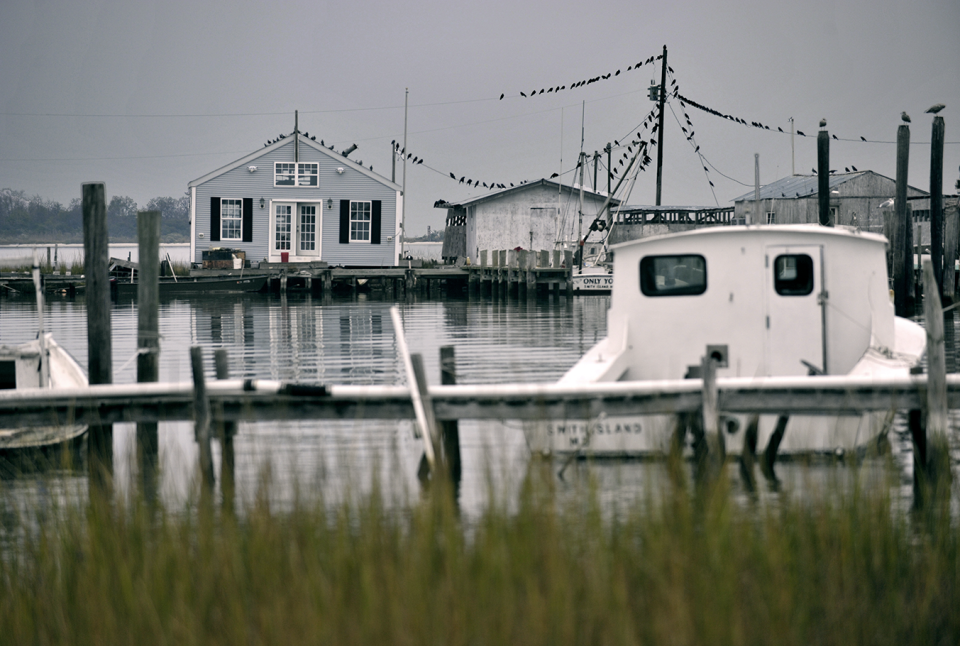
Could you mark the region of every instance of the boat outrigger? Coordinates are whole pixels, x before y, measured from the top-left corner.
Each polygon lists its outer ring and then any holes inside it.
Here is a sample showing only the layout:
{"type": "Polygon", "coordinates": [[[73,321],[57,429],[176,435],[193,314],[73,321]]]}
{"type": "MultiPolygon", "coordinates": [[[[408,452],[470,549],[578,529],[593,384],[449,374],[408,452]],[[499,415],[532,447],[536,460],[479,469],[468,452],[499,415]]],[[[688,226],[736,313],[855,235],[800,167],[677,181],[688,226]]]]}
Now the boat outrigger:
{"type": "MultiPolygon", "coordinates": [[[[716,361],[717,377],[761,378],[783,376],[846,375],[873,378],[906,374],[919,363],[925,348],[925,331],[914,322],[895,316],[889,293],[885,255],[886,239],[876,234],[814,225],[750,225],[709,228],[630,241],[614,246],[614,282],[607,322],[607,336],[586,353],[559,381],[565,386],[621,381],[659,381],[698,377],[704,352],[716,361]]],[[[535,452],[619,456],[667,454],[678,430],[677,415],[649,415],[595,420],[555,420],[526,425],[527,442],[535,452]]],[[[859,449],[886,433],[893,418],[890,411],[851,415],[760,416],[757,446],[765,446],[776,434],[781,454],[829,453],[859,449]]],[[[722,418],[727,453],[739,453],[743,446],[747,416],[729,415],[722,418]]]]}

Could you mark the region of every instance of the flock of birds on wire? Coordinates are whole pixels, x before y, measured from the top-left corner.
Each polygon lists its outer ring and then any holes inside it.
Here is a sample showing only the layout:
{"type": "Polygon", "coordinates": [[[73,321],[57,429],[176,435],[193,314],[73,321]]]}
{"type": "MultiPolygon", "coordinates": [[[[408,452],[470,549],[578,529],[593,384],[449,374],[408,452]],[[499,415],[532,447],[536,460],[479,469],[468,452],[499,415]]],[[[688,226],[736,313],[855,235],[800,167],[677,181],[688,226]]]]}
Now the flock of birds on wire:
{"type": "MultiPolygon", "coordinates": [[[[709,179],[709,170],[694,138],[693,124],[685,108],[689,105],[709,114],[746,126],[771,131],[771,127],[756,121],[751,121],[715,110],[680,94],[676,79],[671,77],[669,95],[678,99],[689,130],[681,124],[681,129],[699,157],[711,187],[716,186],[709,179]]],[[[660,125],[656,122],[659,115],[653,110],[647,117],[631,134],[637,133],[637,138],[621,146],[620,141],[614,140],[614,146],[626,149],[616,168],[610,167],[609,172],[615,176],[620,172],[620,168],[630,157],[637,146],[640,159],[639,170],[644,170],[653,161],[646,151],[648,146],[657,144],[652,137],[660,125]],[[650,140],[646,141],[639,137],[639,130],[645,127],[653,121],[650,140]]],[[[527,93],[520,91],[519,96],[525,98],[571,90],[619,76],[622,70],[613,71],[566,85],[554,86],[527,93]]],[[[461,175],[458,180],[457,174],[450,172],[449,177],[458,183],[473,187],[500,190],[526,184],[527,179],[515,184],[511,182],[484,182],[461,175]]],[[[392,143],[394,153],[398,158],[410,161],[415,165],[422,165],[425,159],[406,152],[395,139],[392,143]]],[[[626,72],[635,70],[662,59],[664,55],[656,55],[626,68],[626,72]]],[[[930,107],[926,112],[936,115],[945,108],[945,104],[939,103],[930,107]]],[[[285,139],[287,135],[281,134],[276,138],[268,141],[263,146],[269,146],[285,139]]],[[[900,114],[903,122],[911,123],[910,116],[905,111],[900,114]]],[[[845,172],[858,172],[855,166],[845,167],[845,172]]],[[[315,142],[317,138],[304,132],[303,136],[315,142]]],[[[333,145],[327,147],[321,139],[320,145],[336,152],[333,145]]],[[[553,173],[549,179],[558,179],[560,173],[553,173]]],[[[807,137],[803,131],[796,130],[797,135],[807,137]]],[[[776,127],[777,132],[786,134],[782,127],[776,127]]],[[[821,119],[820,128],[826,127],[826,121],[821,119]]],[[[499,101],[506,97],[506,93],[500,93],[499,101]]],[[[860,141],[869,142],[865,137],[860,136],[860,141]]],[[[832,134],[833,140],[839,140],[838,135],[832,134]]],[[[581,167],[579,160],[574,170],[581,167]]],[[[673,69],[668,66],[669,73],[673,74],[673,69]]],[[[831,170],[831,175],[837,171],[831,170]]]]}

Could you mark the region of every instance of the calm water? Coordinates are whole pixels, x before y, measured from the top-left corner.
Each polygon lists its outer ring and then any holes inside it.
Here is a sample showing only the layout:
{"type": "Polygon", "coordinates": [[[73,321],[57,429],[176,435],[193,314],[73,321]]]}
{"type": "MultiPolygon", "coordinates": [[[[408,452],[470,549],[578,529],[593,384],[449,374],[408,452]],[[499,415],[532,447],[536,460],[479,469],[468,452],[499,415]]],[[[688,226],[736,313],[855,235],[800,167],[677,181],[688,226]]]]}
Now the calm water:
{"type": "MultiPolygon", "coordinates": [[[[68,265],[82,262],[84,254],[84,244],[67,244],[39,243],[37,244],[0,245],[0,266],[8,265],[12,262],[21,262],[25,259],[33,259],[34,249],[41,254],[41,260],[45,262],[49,248],[51,262],[56,258],[60,263],[68,265]]],[[[190,246],[188,242],[184,244],[160,244],[161,259],[168,253],[174,263],[186,263],[190,261],[190,246]]],[[[109,244],[109,253],[110,257],[138,262],[139,246],[135,243],[109,244]]]]}
{"type": "MultiPolygon", "coordinates": [[[[163,301],[160,308],[161,381],[190,381],[189,347],[203,346],[211,379],[213,350],[227,348],[233,376],[341,384],[394,384],[404,382],[389,311],[392,302],[365,300],[362,293],[358,300],[335,300],[325,305],[318,299],[258,295],[163,301]]],[[[459,383],[546,382],[555,380],[605,333],[608,297],[580,297],[549,302],[431,301],[399,305],[410,349],[423,355],[430,383],[439,383],[439,347],[455,346],[459,383]]],[[[266,468],[278,484],[281,498],[295,482],[304,487],[319,484],[337,497],[368,487],[373,465],[378,465],[380,477],[400,485],[394,493],[401,497],[417,493],[415,474],[422,447],[407,421],[243,424],[236,439],[238,494],[249,500],[266,468]]],[[[500,488],[523,477],[528,456],[518,423],[461,423],[464,475],[461,501],[467,507],[485,498],[489,482],[500,488]]],[[[198,455],[191,423],[160,424],[160,444],[163,494],[173,502],[192,493],[198,455]]],[[[87,362],[86,309],[82,296],[74,300],[49,299],[45,306],[45,328],[85,366],[87,362]]],[[[114,383],[136,382],[135,360],[137,313],[136,302],[114,303],[112,311],[114,383]]],[[[36,332],[35,303],[26,299],[0,299],[0,344],[15,344],[33,338],[36,332]]],[[[134,426],[115,425],[115,470],[119,486],[129,486],[134,445],[134,426]]]]}
{"type": "MultiPolygon", "coordinates": [[[[160,380],[190,381],[189,346],[203,346],[211,379],[213,350],[227,348],[233,376],[334,384],[396,384],[404,381],[389,311],[392,302],[368,299],[362,293],[357,300],[334,300],[326,305],[319,299],[257,295],[162,301],[160,311],[161,354],[160,380]]],[[[439,347],[449,344],[456,348],[458,383],[552,382],[558,378],[606,332],[607,296],[587,296],[547,301],[430,301],[399,304],[410,349],[423,355],[430,383],[439,383],[439,347]]],[[[236,440],[238,496],[251,501],[263,477],[270,477],[277,502],[289,501],[296,486],[322,492],[333,501],[368,490],[375,473],[389,495],[399,502],[417,497],[416,471],[422,449],[408,421],[384,422],[358,420],[343,422],[259,423],[241,425],[236,440]]],[[[463,472],[460,502],[465,513],[479,511],[491,495],[511,498],[526,474],[530,457],[518,422],[460,422],[463,472]]],[[[905,503],[911,499],[912,465],[909,436],[901,419],[891,436],[894,456],[865,461],[857,470],[843,464],[778,464],[783,491],[803,496],[829,492],[869,478],[890,487],[905,503]]],[[[574,463],[558,481],[562,489],[586,478],[594,480],[607,507],[614,510],[666,484],[663,464],[653,461],[574,463]]],[[[160,424],[161,491],[166,502],[180,504],[196,492],[197,449],[191,423],[160,424]]],[[[52,299],[45,306],[45,328],[85,366],[87,362],[86,305],[80,296],[76,300],[52,299]]],[[[114,383],[135,383],[136,302],[125,302],[112,305],[114,383]]],[[[74,491],[81,496],[86,484],[82,474],[49,474],[0,483],[25,504],[41,503],[53,491],[74,491]]],[[[0,344],[14,344],[34,338],[36,329],[35,303],[28,298],[0,298],[0,344]]],[[[133,486],[134,425],[117,425],[114,429],[115,474],[121,491],[133,486]]],[[[734,488],[743,491],[736,468],[729,469],[734,488]]],[[[780,495],[762,483],[761,498],[780,495]]]]}

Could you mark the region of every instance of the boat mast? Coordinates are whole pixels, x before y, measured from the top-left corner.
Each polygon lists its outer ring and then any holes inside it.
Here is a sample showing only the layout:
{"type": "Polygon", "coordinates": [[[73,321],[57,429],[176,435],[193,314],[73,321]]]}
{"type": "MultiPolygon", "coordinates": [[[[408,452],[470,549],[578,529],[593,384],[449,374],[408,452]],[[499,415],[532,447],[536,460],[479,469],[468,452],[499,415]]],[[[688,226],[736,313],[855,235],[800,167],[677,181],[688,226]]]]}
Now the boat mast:
{"type": "Polygon", "coordinates": [[[580,176],[579,207],[578,206],[579,214],[578,242],[579,246],[579,267],[580,273],[582,273],[583,267],[583,256],[584,242],[582,233],[583,215],[583,203],[584,191],[583,187],[584,177],[584,154],[582,151],[579,156],[580,176]]]}

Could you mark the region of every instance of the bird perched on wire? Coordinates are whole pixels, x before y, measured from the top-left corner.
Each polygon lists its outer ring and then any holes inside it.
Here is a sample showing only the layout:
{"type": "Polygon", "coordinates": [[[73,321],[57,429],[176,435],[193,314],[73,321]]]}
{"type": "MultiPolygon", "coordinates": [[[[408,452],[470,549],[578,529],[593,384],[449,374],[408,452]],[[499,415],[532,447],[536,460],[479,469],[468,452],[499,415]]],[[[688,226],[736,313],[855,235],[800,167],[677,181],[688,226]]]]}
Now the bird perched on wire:
{"type": "Polygon", "coordinates": [[[910,123],[911,119],[909,115],[904,111],[902,111],[901,116],[902,121],[906,123],[910,123]]]}
{"type": "Polygon", "coordinates": [[[939,103],[930,107],[925,113],[931,113],[935,115],[937,114],[946,107],[943,103],[939,103]]]}

